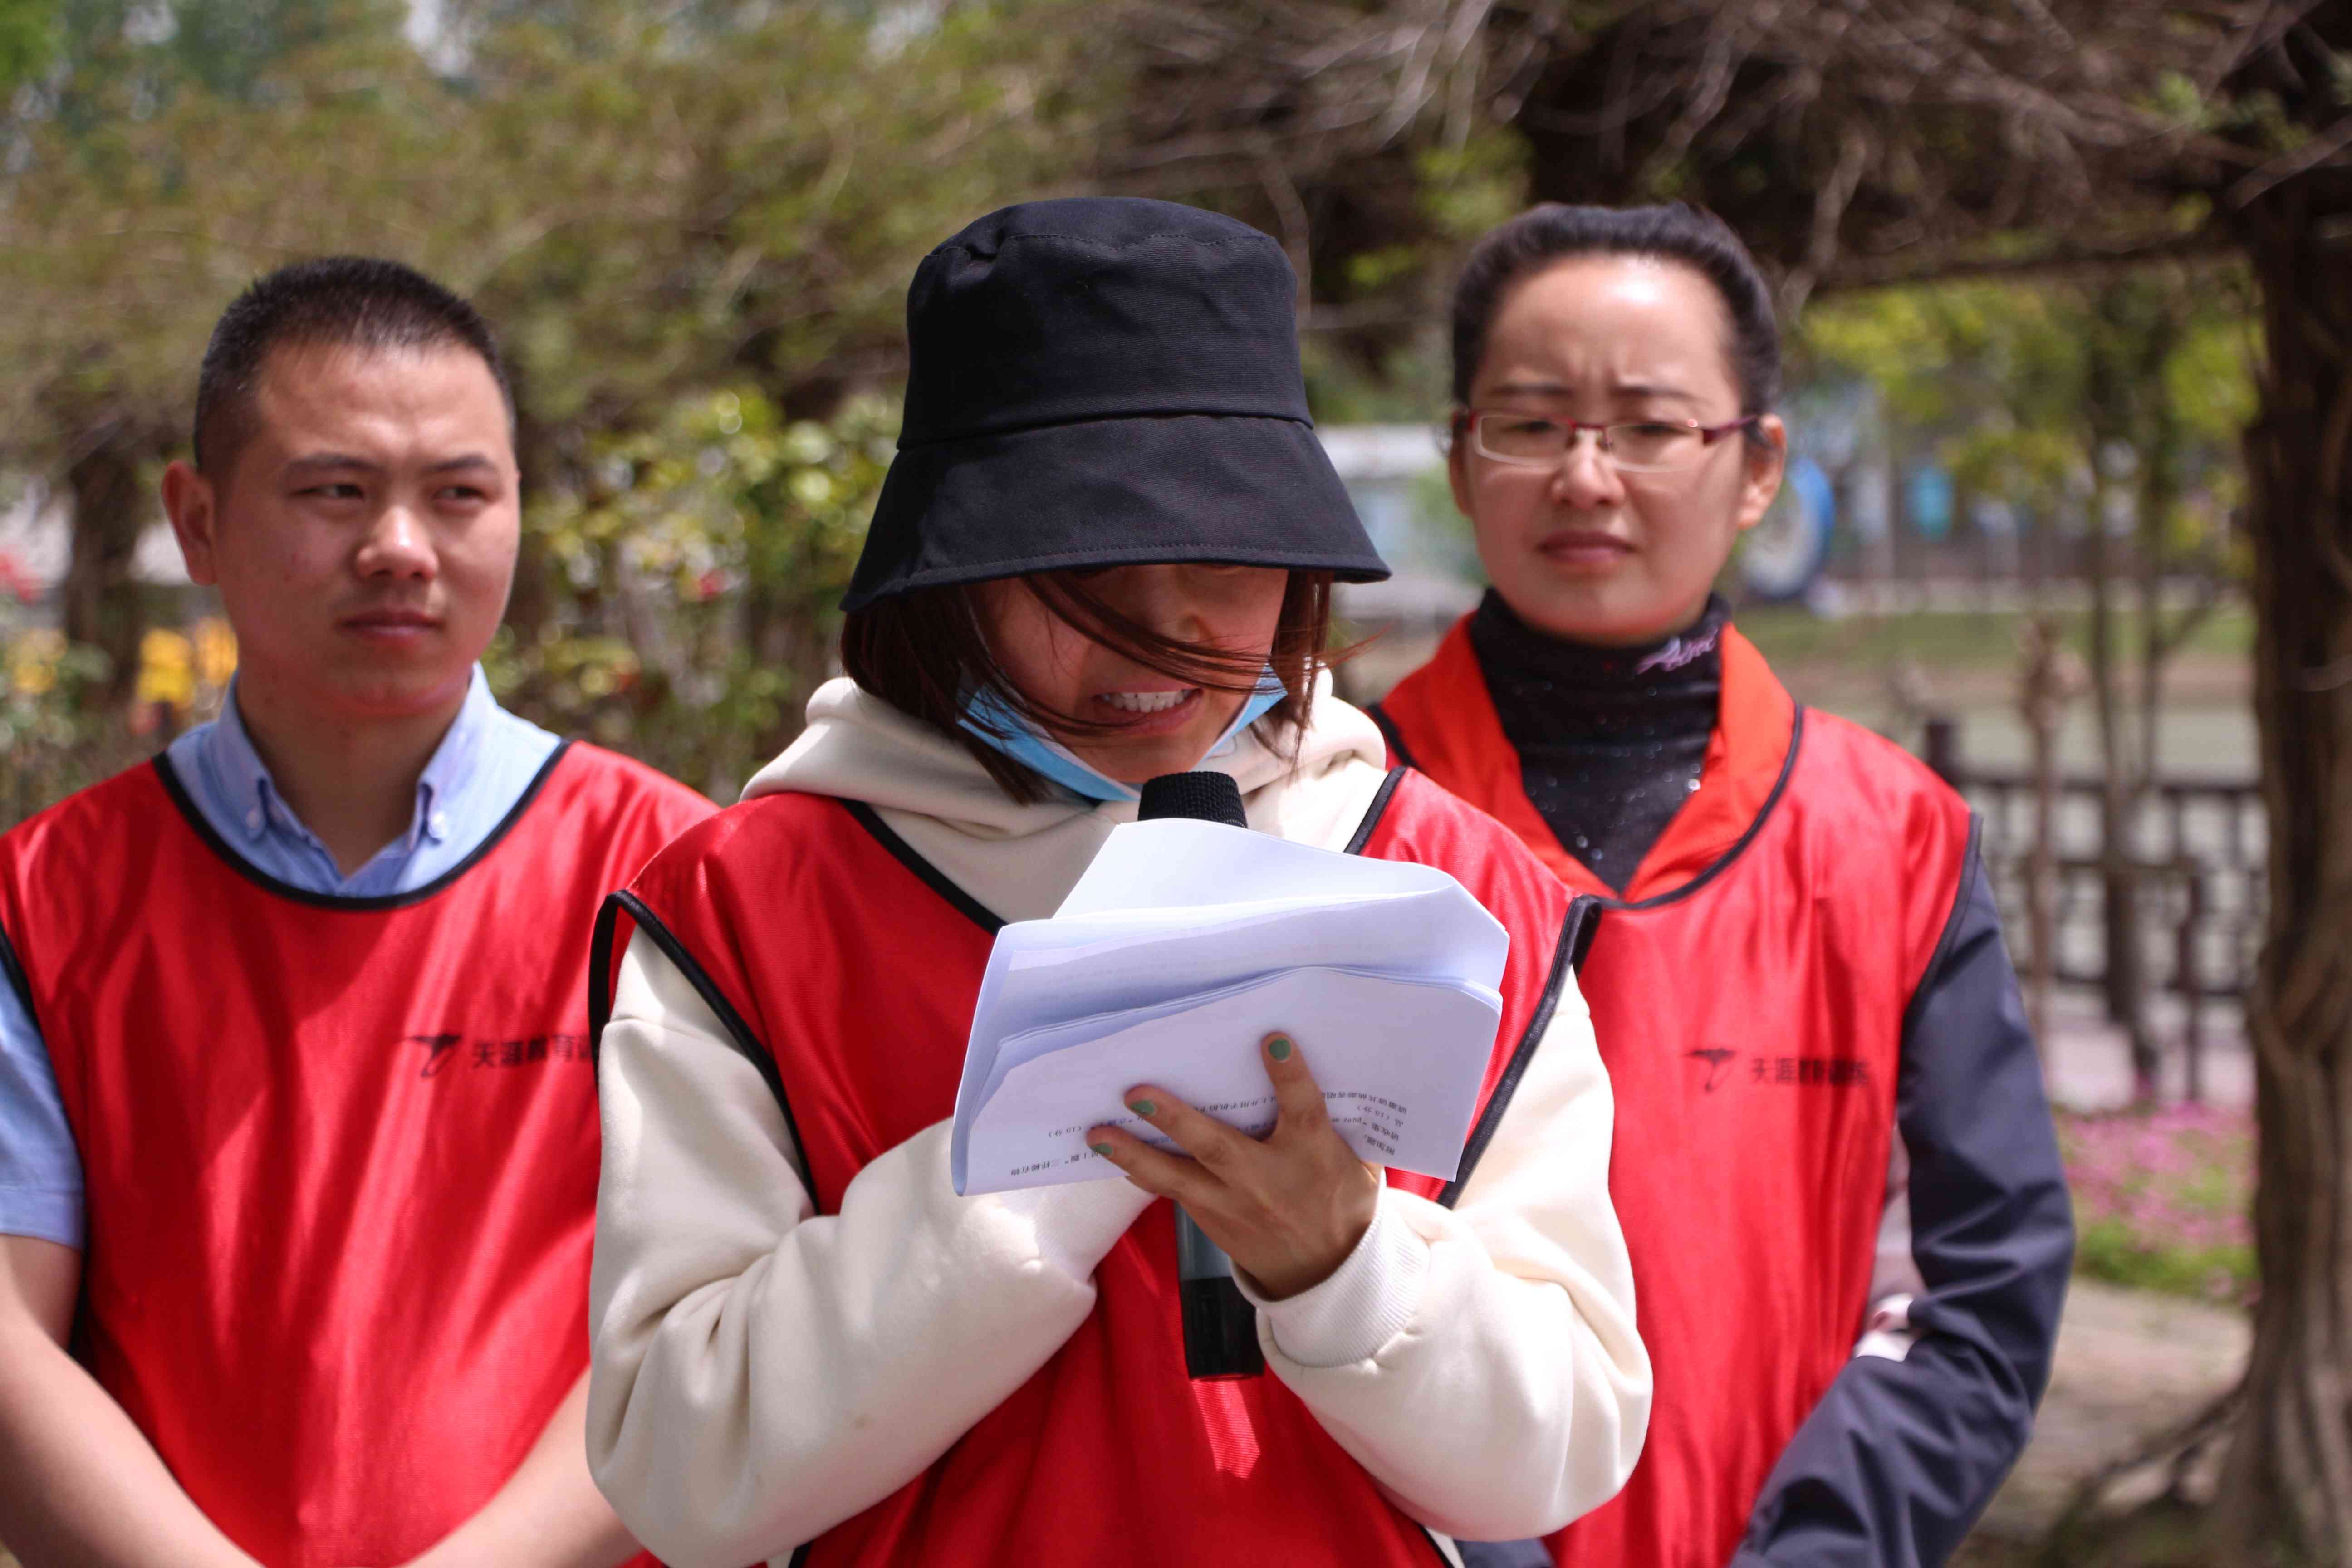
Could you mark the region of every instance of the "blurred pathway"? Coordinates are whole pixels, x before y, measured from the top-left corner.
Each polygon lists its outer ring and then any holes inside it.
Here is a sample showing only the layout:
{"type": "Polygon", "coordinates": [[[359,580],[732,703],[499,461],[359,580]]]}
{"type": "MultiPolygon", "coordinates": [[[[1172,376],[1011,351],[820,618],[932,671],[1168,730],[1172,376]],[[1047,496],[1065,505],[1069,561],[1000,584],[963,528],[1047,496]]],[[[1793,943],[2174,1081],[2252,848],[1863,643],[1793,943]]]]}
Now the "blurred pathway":
{"type": "MultiPolygon", "coordinates": [[[[2046,1078],[2053,1102],[2065,1110],[2087,1111],[2119,1109],[2129,1103],[2132,1089],[2128,1046],[2122,1030],[2108,1023],[2099,1000],[2092,992],[2065,989],[2053,996],[2051,1029],[2042,1043],[2046,1078]]],[[[2210,1007],[2204,1026],[2203,1073],[2206,1100],[2217,1106],[2238,1107],[2252,1103],[2252,1056],[2234,1009],[2210,1007]]],[[[2168,1104],[2185,1096],[2187,1066],[2179,1006],[2170,997],[2157,1002],[2151,1026],[2161,1045],[2160,1098],[2168,1104]]]]}
{"type": "Polygon", "coordinates": [[[2252,1337],[2244,1313],[2183,1299],[2132,1290],[2077,1278],[2071,1285],[2062,1323],[2053,1378],[2030,1447],[1979,1526],[1980,1533],[2016,1539],[2032,1539],[2045,1531],[2082,1481],[2147,1438],[2189,1417],[2232,1385],[2241,1373],[2252,1337]]]}
{"type": "MultiPolygon", "coordinates": [[[[2252,1339],[2245,1312],[2197,1300],[2130,1289],[2077,1277],[2070,1284],[2051,1383],[2028,1451],[1986,1514],[1977,1536],[2021,1542],[2040,1540],[2084,1480],[2149,1438],[2191,1417],[2239,1380],[2252,1339]]],[[[2126,1037],[2108,1022],[2095,994],[2064,989],[2053,997],[2052,1026],[2042,1044],[2046,1080],[2054,1104],[2075,1112],[2117,1110],[2129,1104],[2133,1087],[2126,1037]]],[[[2234,1009],[2217,1007],[2208,1011],[2202,1068],[2206,1101],[2220,1108],[2249,1106],[2253,1097],[2252,1053],[2234,1009]]],[[[2187,1077],[2181,1013],[2175,998],[2158,998],[2152,1024],[2163,1048],[2158,1093],[2167,1104],[2184,1098],[2187,1077]]],[[[2122,1489],[2110,1500],[2120,1503],[2142,1499],[2122,1489]]],[[[2152,1492],[2157,1477],[2135,1478],[2152,1492]]]]}

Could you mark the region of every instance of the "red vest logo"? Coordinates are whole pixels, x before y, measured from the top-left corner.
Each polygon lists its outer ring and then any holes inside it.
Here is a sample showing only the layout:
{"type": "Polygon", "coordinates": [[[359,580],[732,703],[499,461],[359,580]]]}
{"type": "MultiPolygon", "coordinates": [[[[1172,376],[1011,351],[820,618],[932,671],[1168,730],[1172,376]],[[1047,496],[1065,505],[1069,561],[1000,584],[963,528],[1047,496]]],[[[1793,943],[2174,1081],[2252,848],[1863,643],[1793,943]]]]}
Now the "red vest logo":
{"type": "Polygon", "coordinates": [[[401,1043],[422,1046],[427,1053],[417,1075],[425,1079],[436,1077],[453,1061],[466,1061],[469,1069],[512,1068],[551,1061],[586,1063],[592,1058],[587,1036],[576,1033],[549,1033],[522,1037],[486,1038],[468,1037],[461,1032],[405,1036],[401,1043]],[[460,1050],[470,1044],[470,1051],[460,1050]]]}

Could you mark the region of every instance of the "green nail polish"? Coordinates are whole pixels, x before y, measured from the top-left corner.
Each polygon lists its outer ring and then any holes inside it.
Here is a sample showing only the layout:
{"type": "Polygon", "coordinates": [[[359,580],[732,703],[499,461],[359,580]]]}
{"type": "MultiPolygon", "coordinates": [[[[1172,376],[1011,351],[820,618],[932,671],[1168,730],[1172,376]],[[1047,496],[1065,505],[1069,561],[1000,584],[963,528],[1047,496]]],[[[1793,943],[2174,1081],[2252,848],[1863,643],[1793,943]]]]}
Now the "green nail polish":
{"type": "Polygon", "coordinates": [[[1137,1115],[1147,1119],[1156,1114],[1157,1109],[1156,1104],[1149,1100],[1138,1100],[1130,1104],[1129,1110],[1137,1115]]]}
{"type": "Polygon", "coordinates": [[[1097,1142],[1088,1145],[1094,1152],[1099,1155],[1107,1157],[1112,1153],[1112,1146],[1106,1142],[1097,1142]]]}
{"type": "Polygon", "coordinates": [[[1270,1057],[1277,1062],[1288,1060],[1294,1050],[1293,1043],[1286,1036],[1276,1036],[1269,1043],[1268,1048],[1270,1057]]]}

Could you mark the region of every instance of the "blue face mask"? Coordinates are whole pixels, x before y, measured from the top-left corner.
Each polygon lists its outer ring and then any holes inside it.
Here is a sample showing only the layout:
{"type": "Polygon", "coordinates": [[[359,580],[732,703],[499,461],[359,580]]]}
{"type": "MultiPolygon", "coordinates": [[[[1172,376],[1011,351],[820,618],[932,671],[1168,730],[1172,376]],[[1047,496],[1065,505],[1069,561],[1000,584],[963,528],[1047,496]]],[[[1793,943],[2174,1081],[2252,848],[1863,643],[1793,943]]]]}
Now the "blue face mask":
{"type": "MultiPolygon", "coordinates": [[[[1133,801],[1139,798],[1139,789],[1108,778],[1019,716],[994,691],[985,691],[968,700],[961,726],[1007,757],[1075,794],[1097,801],[1133,801]]],[[[1269,665],[1232,723],[1201,760],[1217,757],[1229,752],[1237,735],[1285,698],[1287,690],[1269,665]]]]}

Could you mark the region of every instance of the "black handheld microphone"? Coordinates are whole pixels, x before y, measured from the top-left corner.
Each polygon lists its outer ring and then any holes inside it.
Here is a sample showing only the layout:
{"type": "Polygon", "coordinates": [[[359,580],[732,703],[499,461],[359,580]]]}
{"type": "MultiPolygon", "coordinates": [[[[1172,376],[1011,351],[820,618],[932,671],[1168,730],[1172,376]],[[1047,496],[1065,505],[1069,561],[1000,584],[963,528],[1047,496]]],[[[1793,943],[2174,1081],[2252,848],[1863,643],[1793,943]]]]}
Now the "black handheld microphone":
{"type": "MultiPolygon", "coordinates": [[[[1255,1313],[1234,1279],[1232,1259],[1207,1237],[1179,1205],[1174,1213],[1183,1343],[1188,1373],[1193,1380],[1225,1380],[1262,1375],[1265,1364],[1255,1329],[1255,1313]]],[[[1137,819],[1189,818],[1219,822],[1246,829],[1247,823],[1238,786],[1230,776],[1212,770],[1159,775],[1143,784],[1137,819]]]]}

